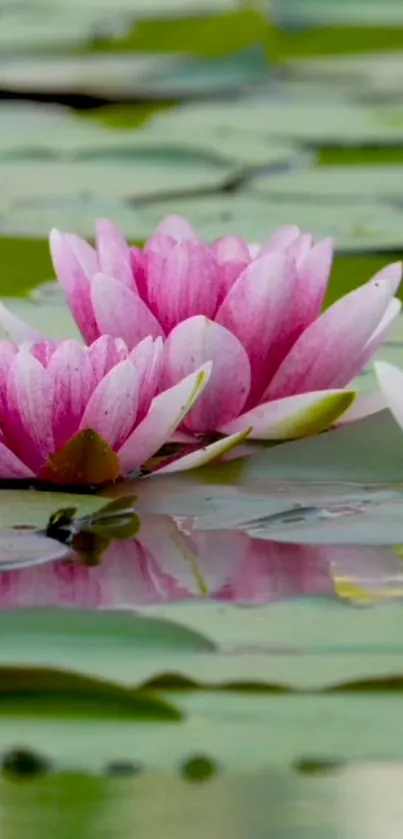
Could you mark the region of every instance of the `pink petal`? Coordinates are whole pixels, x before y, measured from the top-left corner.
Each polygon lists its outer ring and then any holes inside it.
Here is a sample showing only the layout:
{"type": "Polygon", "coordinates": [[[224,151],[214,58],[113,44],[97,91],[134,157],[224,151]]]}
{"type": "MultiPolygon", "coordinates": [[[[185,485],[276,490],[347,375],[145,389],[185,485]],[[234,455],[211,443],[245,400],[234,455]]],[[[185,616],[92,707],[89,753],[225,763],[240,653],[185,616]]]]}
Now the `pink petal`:
{"type": "Polygon", "coordinates": [[[127,346],[123,340],[119,338],[113,338],[109,335],[102,335],[93,343],[88,348],[88,355],[91,361],[96,383],[100,382],[109,371],[121,361],[125,360],[128,356],[127,346]]]}
{"type": "Polygon", "coordinates": [[[303,392],[345,386],[351,379],[352,362],[359,358],[365,345],[384,315],[390,302],[391,291],[387,282],[367,283],[339,300],[323,313],[299,338],[283,362],[263,395],[264,401],[303,392]]]}
{"type": "Polygon", "coordinates": [[[7,409],[2,419],[2,425],[8,442],[15,453],[36,473],[54,448],[52,421],[53,397],[52,379],[39,361],[32,356],[27,349],[22,348],[15,356],[10,369],[7,384],[7,409]]]}
{"type": "Polygon", "coordinates": [[[177,243],[164,260],[159,254],[148,253],[148,303],[167,334],[178,322],[197,314],[203,314],[211,318],[216,311],[218,294],[218,265],[210,250],[204,243],[192,240],[177,243]]]}
{"type": "Polygon", "coordinates": [[[97,250],[99,265],[99,271],[105,275],[113,277],[134,290],[136,290],[136,286],[133,275],[132,268],[131,252],[126,240],[120,230],[110,221],[106,219],[98,219],[96,227],[97,250]]]}
{"type": "Polygon", "coordinates": [[[130,359],[135,366],[139,377],[139,407],[137,419],[138,424],[148,412],[151,402],[159,386],[164,366],[164,346],[162,338],[157,338],[155,341],[149,336],[139,343],[130,354],[130,359]]]}
{"type": "Polygon", "coordinates": [[[298,276],[294,299],[291,303],[294,308],[294,318],[293,343],[306,328],[319,316],[323,303],[329,281],[333,257],[333,241],[330,237],[323,240],[309,250],[308,254],[298,263],[298,276]]]}
{"type": "Polygon", "coordinates": [[[34,477],[34,474],[29,467],[18,458],[4,443],[0,442],[0,479],[25,479],[34,477]]]}
{"type": "Polygon", "coordinates": [[[265,440],[286,440],[315,435],[320,433],[330,427],[343,413],[349,409],[355,396],[354,392],[339,390],[328,390],[301,394],[261,404],[218,429],[224,434],[233,434],[250,428],[249,439],[265,440]]]}
{"type": "Polygon", "coordinates": [[[85,340],[90,343],[99,336],[99,330],[96,323],[92,307],[90,293],[90,279],[98,270],[97,256],[95,250],[84,240],[73,234],[63,234],[56,230],[52,230],[50,234],[50,249],[54,268],[75,320],[85,340]]]}
{"type": "Polygon", "coordinates": [[[381,361],[374,363],[374,368],[376,377],[383,396],[387,404],[397,423],[403,428],[403,371],[394,365],[381,361]]]}
{"type": "Polygon", "coordinates": [[[91,290],[92,303],[99,331],[124,340],[130,350],[144,338],[150,335],[154,338],[161,336],[162,332],[160,325],[147,306],[135,292],[129,289],[119,281],[101,274],[96,274],[93,280],[91,290]]]}
{"type": "Polygon", "coordinates": [[[211,250],[217,261],[220,266],[228,262],[243,262],[248,263],[250,260],[249,247],[245,240],[238,236],[232,235],[228,235],[217,240],[211,245],[211,250]]]}
{"type": "Polygon", "coordinates": [[[41,340],[31,345],[29,348],[30,353],[41,363],[43,367],[47,368],[50,361],[53,355],[62,342],[58,341],[41,340]]]}
{"type": "Polygon", "coordinates": [[[8,338],[17,345],[26,342],[32,342],[41,341],[43,337],[40,332],[9,311],[3,303],[0,303],[0,325],[6,333],[8,338]]]}
{"type": "Polygon", "coordinates": [[[151,458],[170,438],[173,433],[181,424],[187,413],[193,406],[208,381],[212,365],[206,363],[202,368],[184,379],[173,387],[157,395],[152,401],[149,412],[145,418],[134,430],[119,451],[119,457],[122,475],[130,473],[151,458]]]}
{"type": "Polygon", "coordinates": [[[147,281],[145,263],[146,261],[144,251],[137,247],[133,246],[130,248],[131,256],[131,261],[132,275],[134,278],[135,285],[142,299],[146,300],[147,294],[147,281]]]}
{"type": "Polygon", "coordinates": [[[169,442],[182,444],[187,445],[194,445],[197,439],[192,435],[188,433],[184,433],[183,431],[175,431],[171,436],[169,442]]]}
{"type": "Polygon", "coordinates": [[[402,262],[399,261],[388,265],[374,275],[370,281],[370,283],[375,283],[381,281],[388,281],[390,288],[391,295],[395,295],[400,285],[402,277],[402,262]]]}
{"type": "Polygon", "coordinates": [[[383,344],[393,327],[400,314],[402,307],[402,303],[397,298],[393,298],[389,304],[380,322],[366,343],[358,357],[352,360],[350,371],[346,368],[346,372],[349,376],[349,381],[355,377],[368,363],[383,344]]]}
{"type": "Polygon", "coordinates": [[[314,245],[314,237],[310,234],[301,234],[298,238],[293,241],[287,249],[287,256],[291,258],[296,262],[297,266],[307,257],[311,249],[314,245]]]}
{"type": "Polygon", "coordinates": [[[157,470],[155,474],[162,474],[186,471],[198,468],[222,457],[237,448],[249,435],[251,429],[246,429],[212,443],[186,455],[179,457],[167,465],[157,470]]]}
{"type": "Polygon", "coordinates": [[[56,449],[60,448],[77,431],[86,406],[96,383],[90,358],[86,350],[73,340],[65,340],[53,355],[48,366],[48,372],[53,382],[53,430],[56,449]]]}
{"type": "Polygon", "coordinates": [[[143,254],[143,265],[146,272],[147,272],[148,258],[149,254],[158,254],[161,258],[166,258],[177,243],[175,239],[171,236],[156,232],[147,241],[144,247],[143,254]]]}
{"type": "Polygon", "coordinates": [[[220,307],[228,293],[238,278],[246,269],[249,263],[247,262],[229,262],[226,264],[221,266],[219,272],[217,307],[220,307]]]}
{"type": "Polygon", "coordinates": [[[250,262],[249,246],[241,237],[235,236],[227,236],[217,240],[210,248],[219,265],[219,272],[218,276],[219,290],[217,302],[217,306],[220,306],[231,287],[250,262]]]}
{"type": "Polygon", "coordinates": [[[7,381],[10,367],[17,352],[17,348],[14,344],[7,340],[0,340],[0,411],[3,412],[7,403],[7,381]]]}
{"type": "Polygon", "coordinates": [[[342,426],[362,419],[384,410],[387,406],[384,396],[380,393],[372,393],[368,394],[359,394],[349,410],[346,411],[334,424],[335,427],[342,426]]]}
{"type": "Polygon", "coordinates": [[[166,235],[171,237],[176,241],[183,241],[191,239],[198,239],[198,236],[190,222],[178,215],[171,214],[165,217],[157,228],[156,233],[166,235]]]}
{"type": "Polygon", "coordinates": [[[259,258],[267,255],[275,251],[285,251],[301,234],[299,227],[292,225],[287,226],[282,226],[275,231],[263,244],[259,253],[259,258]]]}
{"type": "Polygon", "coordinates": [[[166,380],[169,385],[175,384],[207,361],[213,361],[213,367],[208,386],[198,400],[193,410],[186,415],[185,427],[193,432],[213,432],[221,425],[229,421],[240,413],[244,406],[249,393],[251,376],[249,359],[243,346],[231,332],[218,324],[202,316],[194,316],[180,323],[171,333],[166,342],[165,349],[165,364],[166,380]]]}
{"type": "Polygon", "coordinates": [[[126,439],[135,424],[138,406],[139,378],[134,366],[128,358],[114,367],[97,386],[90,399],[86,408],[80,424],[80,430],[88,428],[96,431],[113,448],[118,448],[126,439]]]}
{"type": "Polygon", "coordinates": [[[282,254],[274,253],[251,263],[234,284],[217,312],[216,320],[236,335],[246,350],[250,359],[252,375],[252,385],[248,404],[254,404],[260,396],[272,373],[279,365],[290,346],[293,332],[293,313],[289,303],[293,298],[297,277],[295,266],[282,254]]]}

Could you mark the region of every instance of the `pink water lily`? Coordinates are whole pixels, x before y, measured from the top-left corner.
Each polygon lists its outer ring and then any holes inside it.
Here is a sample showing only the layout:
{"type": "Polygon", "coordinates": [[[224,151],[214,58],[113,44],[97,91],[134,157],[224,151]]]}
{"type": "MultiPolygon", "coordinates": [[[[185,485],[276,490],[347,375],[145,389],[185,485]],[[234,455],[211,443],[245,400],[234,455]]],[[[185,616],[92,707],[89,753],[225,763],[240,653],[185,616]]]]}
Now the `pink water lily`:
{"type": "MultiPolygon", "coordinates": [[[[384,341],[401,309],[401,304],[394,296],[401,280],[401,263],[391,264],[364,285],[350,293],[321,313],[332,263],[333,247],[331,238],[316,242],[313,236],[292,225],[278,229],[262,246],[250,246],[239,236],[225,236],[208,247],[184,218],[168,216],[142,249],[129,247],[119,230],[106,219],[97,223],[96,249],[74,234],[51,231],[50,246],[55,270],[74,317],[87,343],[105,332],[124,339],[131,349],[147,336],[165,338],[164,379],[166,386],[173,386],[207,361],[214,362],[209,382],[194,408],[187,415],[176,439],[187,442],[216,435],[229,435],[251,428],[250,439],[289,439],[323,431],[348,410],[356,394],[344,389],[364,367],[384,341]]],[[[188,467],[199,463],[198,454],[192,454],[188,467]]],[[[352,419],[364,412],[358,404],[352,419]]]]}
{"type": "Polygon", "coordinates": [[[161,388],[161,372],[163,365],[163,341],[147,337],[130,352],[122,340],[103,335],[86,348],[71,339],[58,342],[42,341],[18,346],[6,340],[0,342],[0,478],[28,479],[36,477],[61,483],[102,483],[135,471],[158,451],[182,422],[187,411],[191,409],[208,379],[211,363],[206,363],[168,389],[161,388]]]}

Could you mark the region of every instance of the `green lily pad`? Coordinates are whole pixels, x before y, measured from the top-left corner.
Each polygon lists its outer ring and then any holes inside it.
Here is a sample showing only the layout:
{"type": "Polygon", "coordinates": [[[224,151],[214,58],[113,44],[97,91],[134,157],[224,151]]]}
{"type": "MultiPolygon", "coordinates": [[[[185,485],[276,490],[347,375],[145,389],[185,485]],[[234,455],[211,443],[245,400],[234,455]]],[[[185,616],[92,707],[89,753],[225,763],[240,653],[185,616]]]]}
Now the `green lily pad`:
{"type": "MultiPolygon", "coordinates": [[[[52,340],[60,340],[66,338],[71,338],[81,341],[80,333],[73,319],[58,285],[55,283],[45,285],[46,293],[46,299],[42,299],[36,291],[30,298],[9,298],[5,301],[8,308],[19,317],[36,328],[43,336],[52,340]],[[54,295],[49,291],[54,288],[54,295]]],[[[1,249],[1,238],[0,240],[0,251],[1,249]]]]}
{"type": "Polygon", "coordinates": [[[0,530],[6,530],[10,527],[27,526],[41,529],[45,528],[52,514],[62,508],[77,507],[80,515],[88,515],[100,509],[105,502],[104,499],[94,496],[60,492],[21,490],[16,488],[11,490],[0,490],[0,530]]]}
{"type": "MultiPolygon", "coordinates": [[[[177,199],[169,202],[169,211],[187,216],[206,240],[213,240],[219,236],[234,233],[241,235],[251,242],[263,241],[277,226],[284,224],[296,224],[320,237],[330,235],[335,236],[339,250],[351,252],[369,251],[380,249],[397,249],[401,247],[402,214],[396,209],[383,205],[380,201],[370,200],[358,202],[318,200],[310,204],[306,202],[297,202],[291,199],[270,200],[270,196],[243,194],[221,195],[192,199],[177,199]]],[[[142,216],[143,226],[150,235],[168,207],[157,202],[144,209],[142,216]]]]}
{"type": "Polygon", "coordinates": [[[15,529],[6,530],[0,529],[0,573],[10,570],[21,569],[27,567],[31,568],[49,562],[55,562],[69,557],[70,549],[53,539],[48,538],[44,534],[15,529]]]}
{"type": "Polygon", "coordinates": [[[374,46],[374,52],[339,56],[331,55],[296,59],[287,61],[287,67],[292,79],[298,81],[303,89],[304,85],[312,84],[317,94],[320,90],[323,96],[326,90],[329,95],[341,94],[345,96],[368,97],[378,106],[372,110],[373,119],[385,127],[389,124],[397,128],[402,125],[401,108],[393,105],[394,100],[398,103],[401,98],[403,71],[403,50],[383,50],[374,46]]]}
{"type": "Polygon", "coordinates": [[[0,161],[0,181],[2,194],[0,212],[17,205],[29,207],[32,202],[40,204],[44,199],[69,199],[80,197],[84,203],[90,199],[133,199],[157,197],[170,192],[175,194],[192,190],[223,187],[230,176],[234,177],[234,167],[224,162],[212,162],[206,155],[172,149],[170,154],[144,148],[131,153],[129,158],[122,156],[114,160],[102,160],[38,161],[26,160],[0,161]]]}
{"type": "Polygon", "coordinates": [[[275,18],[283,25],[292,24],[302,26],[332,26],[336,25],[365,27],[378,25],[383,26],[403,25],[403,12],[399,0],[388,0],[381,4],[374,2],[363,2],[363,0],[341,0],[336,4],[325,5],[319,0],[274,0],[272,5],[275,18]]]}
{"type": "MultiPolygon", "coordinates": [[[[285,140],[289,142],[298,142],[315,146],[330,144],[351,145],[400,144],[403,137],[403,125],[384,118],[385,109],[331,99],[325,92],[320,96],[313,97],[289,96],[284,92],[283,97],[261,94],[247,100],[240,99],[235,102],[204,104],[193,104],[176,113],[177,130],[191,126],[194,132],[205,132],[207,126],[214,126],[214,131],[241,132],[245,137],[258,136],[273,141],[285,140]]],[[[158,119],[162,131],[165,118],[162,114],[158,119]]],[[[169,112],[166,117],[169,125],[171,118],[169,112]]]]}
{"type": "Polygon", "coordinates": [[[253,180],[253,189],[276,200],[280,200],[284,197],[289,200],[311,202],[327,200],[333,202],[337,201],[362,203],[366,200],[382,199],[401,200],[401,183],[403,179],[403,165],[369,165],[367,166],[324,166],[282,175],[278,174],[270,176],[260,175],[253,180]]]}
{"type": "Polygon", "coordinates": [[[154,839],[186,839],[191,834],[197,839],[203,839],[207,836],[230,835],[236,823],[252,839],[283,833],[289,839],[304,839],[310,833],[328,839],[362,829],[365,836],[378,826],[384,835],[392,837],[399,815],[400,765],[380,760],[369,765],[341,766],[329,756],[326,760],[314,759],[311,751],[301,756],[290,772],[256,769],[252,776],[226,774],[220,765],[207,757],[204,750],[199,754],[189,753],[188,759],[175,767],[175,774],[148,774],[140,762],[114,760],[105,764],[103,775],[92,777],[70,773],[59,776],[51,773],[52,764],[48,765],[48,774],[38,771],[35,778],[35,756],[41,768],[42,749],[31,758],[32,776],[27,772],[24,782],[24,752],[9,755],[10,773],[1,781],[0,792],[3,803],[5,835],[22,835],[29,822],[32,839],[52,839],[56,823],[60,839],[78,836],[82,839],[103,839],[106,827],[116,839],[133,839],[150,831],[154,839]],[[210,778],[192,778],[190,770],[196,760],[203,760],[212,770],[210,778]]]}
{"type": "Polygon", "coordinates": [[[217,111],[207,112],[206,119],[198,119],[198,108],[187,107],[177,108],[159,115],[154,115],[137,134],[137,143],[143,143],[150,148],[173,148],[183,145],[186,136],[186,148],[197,150],[250,166],[274,167],[306,163],[307,157],[299,147],[291,142],[281,142],[271,139],[268,134],[258,130],[253,133],[243,119],[226,126],[224,105],[224,117],[220,116],[217,111]],[[193,123],[195,115],[197,128],[194,132],[193,123]]]}

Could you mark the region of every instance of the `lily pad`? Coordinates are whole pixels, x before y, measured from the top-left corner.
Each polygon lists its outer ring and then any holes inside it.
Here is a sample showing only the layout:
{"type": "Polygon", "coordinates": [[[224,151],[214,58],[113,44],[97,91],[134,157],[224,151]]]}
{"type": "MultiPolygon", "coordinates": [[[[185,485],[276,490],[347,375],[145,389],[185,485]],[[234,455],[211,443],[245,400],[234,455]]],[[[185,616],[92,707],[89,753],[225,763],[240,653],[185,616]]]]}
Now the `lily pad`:
{"type": "Polygon", "coordinates": [[[80,95],[97,97],[104,101],[134,101],[139,98],[160,100],[193,97],[200,95],[224,95],[242,91],[268,79],[268,65],[263,50],[255,47],[243,53],[211,59],[196,59],[189,55],[140,53],[97,53],[55,56],[49,55],[22,58],[18,63],[4,59],[0,65],[0,87],[8,91],[23,92],[27,95],[39,95],[54,96],[57,100],[66,95],[80,95]]]}
{"type": "Polygon", "coordinates": [[[372,111],[374,119],[385,126],[390,125],[401,126],[401,109],[387,104],[388,99],[399,101],[402,95],[403,65],[403,51],[383,51],[379,51],[364,54],[336,56],[326,56],[295,59],[287,61],[287,67],[292,77],[304,84],[312,83],[323,92],[327,89],[332,96],[336,92],[349,96],[353,93],[355,96],[371,98],[379,107],[372,111]]]}
{"type": "Polygon", "coordinates": [[[301,26],[355,26],[363,28],[370,26],[395,26],[403,25],[403,12],[399,0],[387,0],[381,4],[372,1],[363,3],[362,0],[341,0],[336,4],[329,4],[325,6],[320,0],[274,0],[272,6],[275,18],[282,25],[291,24],[301,26]]]}
{"type": "Polygon", "coordinates": [[[90,777],[69,772],[59,776],[51,773],[53,763],[47,764],[48,774],[39,771],[35,777],[35,765],[43,765],[43,749],[33,753],[14,752],[7,756],[7,777],[1,781],[0,792],[3,803],[5,833],[23,832],[28,821],[34,838],[52,839],[55,824],[61,825],[57,835],[62,839],[75,835],[85,839],[101,839],[108,825],[117,839],[133,839],[149,831],[155,839],[185,839],[191,834],[197,839],[207,836],[230,835],[236,820],[250,839],[287,831],[293,839],[302,839],[307,832],[322,834],[324,839],[362,826],[365,835],[378,828],[385,835],[392,836],[399,817],[401,766],[381,760],[368,765],[340,766],[328,756],[327,760],[314,759],[311,751],[301,756],[290,772],[255,771],[250,778],[243,774],[236,776],[222,772],[222,766],[207,756],[204,748],[200,754],[189,752],[186,760],[177,765],[173,774],[148,774],[140,761],[108,761],[97,776],[90,777]],[[210,778],[190,774],[197,761],[211,767],[210,778]],[[34,769],[24,784],[24,754],[34,769]]]}
{"type": "Polygon", "coordinates": [[[81,341],[80,333],[72,317],[59,287],[56,283],[46,284],[46,299],[42,299],[36,291],[28,298],[7,298],[6,303],[8,308],[19,317],[32,325],[47,338],[54,340],[60,340],[66,338],[71,338],[81,341]],[[50,293],[49,287],[55,290],[54,294],[50,293]]]}
{"type": "MultiPolygon", "coordinates": [[[[206,132],[206,126],[214,126],[214,131],[242,132],[246,139],[248,135],[274,141],[284,140],[318,146],[329,144],[351,145],[400,144],[403,138],[403,124],[383,119],[384,109],[347,101],[343,102],[331,100],[325,91],[322,96],[276,96],[262,93],[251,98],[224,103],[194,104],[176,112],[177,130],[191,126],[194,132],[206,132]]],[[[165,115],[156,118],[163,132],[165,115]]],[[[167,114],[168,125],[172,117],[167,114]]]]}
{"type": "Polygon", "coordinates": [[[355,201],[362,204],[366,200],[372,201],[376,199],[395,200],[401,201],[402,195],[401,185],[403,178],[403,165],[378,165],[356,166],[326,166],[285,174],[276,174],[269,176],[261,174],[253,180],[253,189],[263,193],[275,200],[285,197],[297,201],[311,202],[327,200],[332,202],[341,201],[345,203],[355,201]]]}
{"type": "Polygon", "coordinates": [[[202,189],[223,187],[229,178],[234,176],[235,170],[231,163],[212,162],[206,155],[175,150],[170,153],[145,148],[131,153],[129,157],[121,156],[114,160],[88,160],[52,161],[45,162],[28,160],[0,161],[0,182],[2,193],[0,209],[4,211],[17,203],[22,207],[29,206],[32,201],[40,203],[45,199],[69,199],[80,196],[84,202],[92,198],[107,199],[133,199],[157,197],[170,192],[174,194],[202,189]]]}
{"type": "Polygon", "coordinates": [[[47,537],[43,534],[32,532],[26,532],[16,529],[8,531],[1,529],[0,534],[0,574],[7,570],[20,569],[27,567],[31,568],[49,562],[54,562],[69,557],[70,549],[54,540],[47,537]]]}
{"type": "MultiPolygon", "coordinates": [[[[311,204],[304,202],[295,202],[292,198],[281,200],[270,200],[270,196],[243,194],[227,195],[171,200],[169,204],[169,211],[187,216],[205,239],[213,240],[218,236],[234,233],[241,235],[251,242],[263,241],[277,226],[293,223],[305,230],[311,230],[319,237],[331,235],[336,237],[338,249],[342,251],[357,252],[390,248],[399,249],[401,245],[402,214],[396,209],[383,205],[380,201],[370,200],[358,202],[318,200],[311,204]]],[[[166,205],[157,202],[144,209],[142,216],[144,228],[150,233],[156,226],[166,210],[166,205]]]]}
{"type": "Polygon", "coordinates": [[[80,515],[86,515],[99,510],[106,501],[96,496],[57,492],[26,490],[20,490],[16,488],[11,490],[0,490],[0,532],[11,527],[25,526],[41,528],[45,528],[51,516],[59,509],[65,507],[77,507],[80,515]]]}

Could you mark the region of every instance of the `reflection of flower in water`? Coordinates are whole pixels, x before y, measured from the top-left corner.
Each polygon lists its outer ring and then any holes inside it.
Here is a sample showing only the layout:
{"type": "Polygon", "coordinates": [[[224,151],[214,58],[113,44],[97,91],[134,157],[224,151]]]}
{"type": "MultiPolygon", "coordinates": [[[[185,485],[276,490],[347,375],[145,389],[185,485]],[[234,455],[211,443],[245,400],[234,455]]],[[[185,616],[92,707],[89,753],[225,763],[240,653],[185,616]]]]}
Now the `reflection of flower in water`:
{"type": "Polygon", "coordinates": [[[297,596],[334,595],[334,575],[340,575],[365,584],[372,592],[387,588],[392,589],[398,574],[400,562],[389,549],[347,547],[341,546],[301,546],[255,539],[242,532],[233,530],[192,530],[183,518],[178,522],[163,516],[143,518],[139,537],[125,542],[116,542],[105,552],[101,565],[91,568],[75,562],[61,562],[6,572],[0,575],[0,609],[30,606],[70,606],[78,608],[134,608],[176,600],[209,597],[230,602],[261,604],[297,596]]]}
{"type": "Polygon", "coordinates": [[[262,603],[299,594],[329,593],[333,591],[333,584],[323,548],[308,548],[275,543],[254,539],[239,531],[188,531],[169,517],[144,517],[138,539],[115,543],[105,552],[101,565],[91,568],[75,562],[61,562],[6,572],[0,575],[0,608],[53,605],[92,608],[134,608],[172,600],[207,597],[237,602],[262,603]]]}

